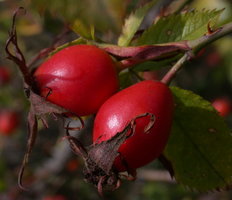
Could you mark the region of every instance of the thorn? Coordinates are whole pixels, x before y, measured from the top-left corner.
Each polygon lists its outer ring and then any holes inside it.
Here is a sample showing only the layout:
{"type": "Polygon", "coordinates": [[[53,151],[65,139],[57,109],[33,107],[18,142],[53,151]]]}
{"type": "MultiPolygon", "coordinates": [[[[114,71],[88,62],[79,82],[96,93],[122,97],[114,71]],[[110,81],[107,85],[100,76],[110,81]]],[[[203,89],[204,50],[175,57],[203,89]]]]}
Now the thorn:
{"type": "Polygon", "coordinates": [[[208,24],[207,23],[207,28],[208,32],[207,35],[211,35],[213,32],[214,34],[214,32],[210,25],[210,20],[208,24]]]}
{"type": "Polygon", "coordinates": [[[216,33],[222,29],[222,27],[220,27],[214,30],[212,28],[210,25],[210,20],[209,23],[207,25],[207,31],[206,36],[208,36],[216,33]]]}

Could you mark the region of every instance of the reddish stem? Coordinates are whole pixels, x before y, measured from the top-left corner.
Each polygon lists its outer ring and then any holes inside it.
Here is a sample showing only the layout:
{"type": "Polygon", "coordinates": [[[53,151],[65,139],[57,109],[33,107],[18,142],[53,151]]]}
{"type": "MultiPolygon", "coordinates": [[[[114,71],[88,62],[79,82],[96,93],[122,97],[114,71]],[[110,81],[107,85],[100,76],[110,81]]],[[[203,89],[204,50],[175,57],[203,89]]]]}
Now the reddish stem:
{"type": "Polygon", "coordinates": [[[181,57],[177,62],[165,75],[162,79],[161,82],[167,85],[171,84],[170,83],[176,75],[177,73],[185,63],[185,62],[189,60],[190,57],[188,53],[185,53],[184,56],[181,57]]]}

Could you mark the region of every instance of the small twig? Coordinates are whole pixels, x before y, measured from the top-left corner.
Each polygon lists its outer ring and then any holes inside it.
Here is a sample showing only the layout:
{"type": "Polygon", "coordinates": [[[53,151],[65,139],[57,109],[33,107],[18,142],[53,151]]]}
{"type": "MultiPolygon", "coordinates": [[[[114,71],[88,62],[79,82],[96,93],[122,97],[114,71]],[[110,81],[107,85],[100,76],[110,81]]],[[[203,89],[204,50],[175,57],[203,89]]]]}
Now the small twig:
{"type": "Polygon", "coordinates": [[[191,50],[186,52],[177,62],[167,73],[163,78],[161,81],[162,82],[166,84],[169,84],[176,75],[177,73],[184,65],[190,58],[192,58],[194,53],[199,51],[207,45],[219,39],[228,34],[232,33],[232,22],[230,23],[229,23],[220,28],[213,31],[209,34],[203,36],[195,40],[188,41],[187,44],[191,50]]]}
{"type": "Polygon", "coordinates": [[[177,62],[165,75],[162,79],[161,82],[162,82],[167,85],[169,85],[169,84],[176,75],[177,73],[182,67],[186,62],[187,61],[189,60],[189,56],[186,52],[184,55],[184,56],[181,57],[177,62]]]}
{"type": "Polygon", "coordinates": [[[231,22],[227,24],[213,31],[214,30],[210,30],[213,32],[210,34],[208,34],[203,36],[199,38],[194,40],[188,41],[188,46],[193,49],[195,50],[193,51],[198,51],[200,50],[207,45],[223,37],[224,36],[229,34],[232,33],[232,22],[231,22]]]}

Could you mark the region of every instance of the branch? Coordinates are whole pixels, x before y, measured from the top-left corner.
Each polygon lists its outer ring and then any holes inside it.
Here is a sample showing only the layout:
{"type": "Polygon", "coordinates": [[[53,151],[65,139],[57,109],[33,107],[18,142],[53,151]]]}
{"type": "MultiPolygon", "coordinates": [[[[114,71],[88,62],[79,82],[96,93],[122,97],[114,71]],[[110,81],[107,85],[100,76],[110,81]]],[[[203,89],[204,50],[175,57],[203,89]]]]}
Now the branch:
{"type": "Polygon", "coordinates": [[[211,30],[209,30],[207,34],[197,39],[189,41],[187,41],[187,46],[192,50],[187,51],[177,62],[167,73],[163,78],[161,81],[162,82],[166,84],[169,84],[176,75],[177,73],[184,65],[188,61],[193,57],[194,53],[198,52],[199,51],[206,46],[211,43],[231,33],[232,33],[232,22],[225,25],[224,26],[213,31],[211,30]]]}
{"type": "Polygon", "coordinates": [[[176,75],[177,73],[184,65],[189,59],[190,58],[188,54],[186,52],[183,57],[180,58],[177,62],[165,75],[162,79],[161,82],[162,82],[167,85],[169,85],[169,84],[173,79],[176,75]]]}
{"type": "MultiPolygon", "coordinates": [[[[211,33],[209,33],[197,39],[190,41],[188,41],[188,46],[193,49],[197,51],[198,51],[204,47],[205,46],[223,37],[224,36],[229,34],[232,33],[232,22],[229,23],[215,30],[211,33]]],[[[210,27],[209,28],[210,30],[210,27]]]]}

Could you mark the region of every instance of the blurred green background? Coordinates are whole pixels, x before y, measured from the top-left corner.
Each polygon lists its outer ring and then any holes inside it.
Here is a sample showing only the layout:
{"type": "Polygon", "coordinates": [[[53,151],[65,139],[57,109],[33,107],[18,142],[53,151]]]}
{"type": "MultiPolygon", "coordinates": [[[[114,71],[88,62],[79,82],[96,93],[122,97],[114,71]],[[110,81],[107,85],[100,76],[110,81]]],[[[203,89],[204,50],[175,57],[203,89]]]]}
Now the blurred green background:
{"type": "MultiPolygon", "coordinates": [[[[115,43],[125,18],[130,11],[147,1],[143,0],[99,0],[93,1],[70,0],[66,1],[36,0],[32,1],[26,0],[0,0],[0,67],[9,69],[9,80],[4,83],[0,83],[0,112],[7,111],[17,113],[19,124],[10,134],[0,134],[0,200],[25,200],[30,199],[39,200],[49,196],[61,195],[56,200],[68,199],[73,200],[79,199],[90,200],[101,199],[98,194],[96,188],[84,182],[82,172],[82,160],[73,155],[66,141],[60,140],[64,134],[61,122],[51,119],[49,123],[50,127],[46,129],[40,124],[39,136],[28,166],[25,173],[24,183],[30,188],[29,192],[21,191],[17,185],[17,175],[26,146],[27,133],[26,126],[27,113],[29,105],[24,95],[22,81],[16,66],[6,59],[5,46],[11,24],[14,10],[21,6],[26,8],[27,14],[18,18],[17,25],[20,46],[27,60],[31,60],[39,51],[52,45],[54,38],[68,27],[83,26],[82,30],[91,28],[90,24],[95,24],[95,32],[98,37],[107,42],[115,43]]],[[[179,73],[174,83],[182,88],[191,90],[210,101],[220,98],[226,98],[231,104],[232,94],[232,39],[231,35],[221,39],[207,47],[179,73]]],[[[154,162],[138,170],[138,177],[136,181],[130,182],[125,180],[119,190],[105,193],[105,199],[119,200],[123,199],[134,200],[232,200],[232,191],[211,192],[206,194],[190,190],[176,183],[172,180],[167,172],[158,161],[154,162]]],[[[217,9],[226,8],[220,20],[224,21],[232,17],[232,4],[230,0],[195,0],[190,3],[188,9],[217,9]]],[[[76,134],[88,145],[91,137],[92,118],[86,119],[87,129],[76,134]]],[[[78,37],[77,33],[71,32],[60,43],[64,43],[78,37]]],[[[156,79],[160,79],[167,69],[153,73],[156,79]]],[[[232,116],[231,111],[225,118],[226,122],[232,127],[232,116]]],[[[160,1],[160,5],[168,4],[172,1],[160,1]]],[[[143,25],[149,24],[151,19],[148,17],[143,25]]],[[[154,15],[160,7],[152,9],[154,15]]]]}

